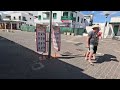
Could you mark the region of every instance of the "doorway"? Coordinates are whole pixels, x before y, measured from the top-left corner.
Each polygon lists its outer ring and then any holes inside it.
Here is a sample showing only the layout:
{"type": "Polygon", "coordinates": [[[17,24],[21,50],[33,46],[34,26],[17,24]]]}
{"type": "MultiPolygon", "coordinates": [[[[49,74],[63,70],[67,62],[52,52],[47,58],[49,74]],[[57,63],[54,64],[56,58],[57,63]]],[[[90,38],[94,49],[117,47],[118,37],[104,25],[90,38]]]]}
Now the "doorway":
{"type": "Polygon", "coordinates": [[[116,37],[118,32],[119,26],[119,25],[115,25],[113,31],[114,29],[114,33],[116,37]]]}

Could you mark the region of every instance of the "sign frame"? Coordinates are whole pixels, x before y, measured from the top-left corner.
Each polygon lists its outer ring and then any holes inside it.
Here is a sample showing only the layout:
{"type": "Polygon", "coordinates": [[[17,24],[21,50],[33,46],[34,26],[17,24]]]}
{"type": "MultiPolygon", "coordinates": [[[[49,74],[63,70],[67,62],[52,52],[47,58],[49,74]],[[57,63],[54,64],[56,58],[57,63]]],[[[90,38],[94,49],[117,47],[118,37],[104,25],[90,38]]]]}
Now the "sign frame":
{"type": "Polygon", "coordinates": [[[45,52],[47,52],[46,49],[47,51],[46,46],[46,25],[38,24],[36,24],[36,42],[37,52],[47,53],[45,52]],[[45,50],[44,51],[40,51],[39,49],[38,42],[38,37],[39,37],[38,33],[39,31],[44,31],[45,38],[44,36],[44,38],[45,42],[44,40],[45,44],[45,50]],[[43,30],[43,29],[44,29],[45,30],[43,30]]]}
{"type": "Polygon", "coordinates": [[[52,26],[52,40],[53,46],[55,50],[60,51],[61,47],[61,38],[60,27],[58,26],[52,26]],[[59,42],[57,43],[57,41],[55,37],[55,33],[59,32],[57,33],[59,33],[59,42]],[[58,28],[57,30],[53,29],[55,28],[53,27],[58,28]],[[56,46],[57,45],[57,48],[56,46]]]}

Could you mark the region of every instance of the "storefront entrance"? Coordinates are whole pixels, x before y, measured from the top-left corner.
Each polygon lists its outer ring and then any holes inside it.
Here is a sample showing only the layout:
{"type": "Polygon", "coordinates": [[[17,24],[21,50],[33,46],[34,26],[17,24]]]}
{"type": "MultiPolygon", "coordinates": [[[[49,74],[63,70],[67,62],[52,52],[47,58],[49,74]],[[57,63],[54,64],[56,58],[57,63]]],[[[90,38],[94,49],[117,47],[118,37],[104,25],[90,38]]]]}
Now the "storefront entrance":
{"type": "Polygon", "coordinates": [[[114,31],[115,36],[117,36],[118,31],[119,27],[119,25],[115,25],[113,29],[114,31]]]}

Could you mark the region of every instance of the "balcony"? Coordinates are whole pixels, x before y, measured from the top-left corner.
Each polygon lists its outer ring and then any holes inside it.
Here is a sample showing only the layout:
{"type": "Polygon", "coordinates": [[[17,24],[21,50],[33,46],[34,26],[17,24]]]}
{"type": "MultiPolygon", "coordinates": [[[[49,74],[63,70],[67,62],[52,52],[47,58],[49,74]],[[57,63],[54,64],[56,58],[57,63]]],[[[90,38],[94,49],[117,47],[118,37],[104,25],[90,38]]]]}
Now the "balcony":
{"type": "Polygon", "coordinates": [[[76,18],[75,17],[67,16],[61,16],[61,20],[76,20],[76,18]]]}

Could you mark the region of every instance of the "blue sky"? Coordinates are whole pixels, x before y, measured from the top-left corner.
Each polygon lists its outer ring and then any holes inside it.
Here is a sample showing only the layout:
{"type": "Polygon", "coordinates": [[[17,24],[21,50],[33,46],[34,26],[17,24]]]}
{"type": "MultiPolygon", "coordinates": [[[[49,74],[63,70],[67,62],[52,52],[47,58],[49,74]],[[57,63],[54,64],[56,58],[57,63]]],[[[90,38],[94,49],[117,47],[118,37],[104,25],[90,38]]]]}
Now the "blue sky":
{"type": "Polygon", "coordinates": [[[104,23],[105,21],[105,16],[103,16],[107,13],[111,14],[109,15],[107,21],[110,21],[111,17],[118,16],[120,16],[120,11],[81,11],[82,13],[87,15],[90,14],[94,14],[93,23],[97,23],[95,22],[100,23],[104,23]]]}

